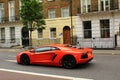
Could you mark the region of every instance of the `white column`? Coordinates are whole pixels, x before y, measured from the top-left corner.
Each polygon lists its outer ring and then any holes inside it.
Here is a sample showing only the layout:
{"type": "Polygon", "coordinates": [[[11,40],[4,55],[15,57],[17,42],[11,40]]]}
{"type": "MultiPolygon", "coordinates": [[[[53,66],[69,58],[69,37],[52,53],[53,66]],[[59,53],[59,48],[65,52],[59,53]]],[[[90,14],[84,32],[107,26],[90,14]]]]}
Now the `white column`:
{"type": "Polygon", "coordinates": [[[120,9],[120,0],[119,0],[118,4],[119,6],[119,11],[120,9]]]}

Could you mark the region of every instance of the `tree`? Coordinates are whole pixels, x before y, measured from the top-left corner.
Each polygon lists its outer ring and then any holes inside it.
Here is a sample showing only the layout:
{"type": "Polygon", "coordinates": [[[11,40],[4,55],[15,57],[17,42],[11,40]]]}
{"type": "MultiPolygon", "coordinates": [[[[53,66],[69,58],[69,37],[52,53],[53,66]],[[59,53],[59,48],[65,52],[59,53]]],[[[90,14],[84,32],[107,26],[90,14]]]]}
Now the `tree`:
{"type": "Polygon", "coordinates": [[[39,0],[21,0],[22,5],[21,6],[20,12],[20,16],[22,19],[23,27],[27,27],[29,30],[29,46],[32,46],[32,31],[33,31],[40,28],[43,29],[45,28],[45,22],[43,18],[43,8],[42,3],[39,2],[39,0]]]}

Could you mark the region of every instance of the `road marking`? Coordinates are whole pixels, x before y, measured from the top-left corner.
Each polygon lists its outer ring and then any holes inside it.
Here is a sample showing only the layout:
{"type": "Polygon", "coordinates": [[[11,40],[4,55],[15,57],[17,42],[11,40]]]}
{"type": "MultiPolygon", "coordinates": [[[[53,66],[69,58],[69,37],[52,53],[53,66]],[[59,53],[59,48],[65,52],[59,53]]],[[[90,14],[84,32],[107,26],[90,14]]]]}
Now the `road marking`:
{"type": "Polygon", "coordinates": [[[39,76],[48,77],[59,78],[63,79],[61,78],[65,79],[76,80],[94,80],[92,79],[80,78],[73,77],[63,76],[54,75],[46,74],[37,73],[31,72],[20,71],[7,69],[1,68],[0,67],[0,71],[5,71],[10,72],[19,73],[31,75],[35,75],[39,76]]]}
{"type": "Polygon", "coordinates": [[[16,56],[10,55],[8,55],[8,57],[12,57],[16,58],[16,56]]]}
{"type": "Polygon", "coordinates": [[[18,62],[15,60],[6,60],[4,61],[14,62],[18,62]]]}

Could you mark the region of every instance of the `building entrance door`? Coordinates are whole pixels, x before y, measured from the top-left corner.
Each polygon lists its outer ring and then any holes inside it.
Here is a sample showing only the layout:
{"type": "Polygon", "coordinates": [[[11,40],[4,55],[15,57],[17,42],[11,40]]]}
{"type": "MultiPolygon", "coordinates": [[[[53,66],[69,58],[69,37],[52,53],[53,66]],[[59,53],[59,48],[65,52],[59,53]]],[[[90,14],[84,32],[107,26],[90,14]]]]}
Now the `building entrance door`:
{"type": "Polygon", "coordinates": [[[23,47],[28,46],[29,46],[29,32],[28,28],[24,27],[22,29],[22,43],[23,47]]]}
{"type": "Polygon", "coordinates": [[[63,29],[63,43],[66,44],[71,44],[70,31],[70,27],[69,26],[65,26],[63,29]]]}

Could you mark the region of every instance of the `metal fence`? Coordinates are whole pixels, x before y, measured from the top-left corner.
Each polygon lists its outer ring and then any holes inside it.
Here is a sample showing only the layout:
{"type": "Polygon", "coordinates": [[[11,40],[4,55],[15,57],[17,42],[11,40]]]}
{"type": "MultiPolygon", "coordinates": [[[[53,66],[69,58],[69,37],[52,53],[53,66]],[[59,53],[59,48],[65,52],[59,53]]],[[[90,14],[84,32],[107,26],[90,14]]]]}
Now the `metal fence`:
{"type": "MultiPolygon", "coordinates": [[[[0,47],[9,47],[20,46],[26,47],[24,46],[29,46],[29,39],[0,39],[0,47]],[[24,43],[23,44],[23,42],[24,42],[24,43]],[[27,43],[27,44],[26,45],[26,43],[27,43]],[[23,45],[21,45],[21,44],[22,44],[23,45]]],[[[59,44],[60,42],[60,38],[51,39],[47,38],[42,38],[44,39],[32,39],[32,46],[40,46],[50,44],[59,44]]]]}
{"type": "Polygon", "coordinates": [[[44,38],[42,39],[32,39],[32,42],[33,46],[40,46],[50,44],[59,44],[60,42],[60,38],[51,39],[49,38],[44,38]]]}
{"type": "Polygon", "coordinates": [[[0,39],[0,47],[8,47],[19,46],[20,44],[20,39],[0,39]]]}
{"type": "MultiPolygon", "coordinates": [[[[72,44],[75,45],[76,45],[80,47],[84,47],[97,48],[115,48],[115,37],[107,38],[99,38],[97,37],[89,39],[86,39],[78,37],[73,37],[72,40],[72,44]]],[[[48,38],[45,38],[41,39],[32,39],[32,46],[40,46],[50,44],[59,44],[62,42],[60,40],[62,39],[58,38],[52,39],[48,38]]],[[[15,40],[7,39],[0,39],[0,47],[7,47],[20,46],[22,42],[22,40],[20,39],[13,39],[15,40]]],[[[29,41],[30,40],[25,40],[28,42],[24,42],[26,43],[30,42],[29,41]]],[[[21,45],[24,46],[24,44],[21,45]]]]}
{"type": "Polygon", "coordinates": [[[115,38],[114,37],[108,38],[99,38],[97,37],[89,39],[80,38],[81,37],[77,38],[77,45],[81,47],[85,47],[96,48],[115,48],[115,38]]]}

